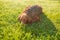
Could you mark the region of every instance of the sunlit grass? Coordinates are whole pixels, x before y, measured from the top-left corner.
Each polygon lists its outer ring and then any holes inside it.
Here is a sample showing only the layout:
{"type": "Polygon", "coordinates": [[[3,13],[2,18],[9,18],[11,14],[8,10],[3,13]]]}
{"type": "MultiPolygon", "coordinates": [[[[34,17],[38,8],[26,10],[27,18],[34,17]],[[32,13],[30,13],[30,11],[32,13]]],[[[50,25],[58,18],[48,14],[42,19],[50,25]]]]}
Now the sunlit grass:
{"type": "Polygon", "coordinates": [[[58,0],[54,0],[56,1],[52,0],[46,0],[48,1],[44,0],[0,0],[0,40],[60,40],[60,1],[58,0]],[[40,5],[43,9],[43,13],[45,13],[40,15],[41,17],[41,22],[36,22],[32,24],[22,24],[18,21],[18,17],[21,12],[27,7],[25,6],[31,5],[35,5],[36,4],[40,5]]]}

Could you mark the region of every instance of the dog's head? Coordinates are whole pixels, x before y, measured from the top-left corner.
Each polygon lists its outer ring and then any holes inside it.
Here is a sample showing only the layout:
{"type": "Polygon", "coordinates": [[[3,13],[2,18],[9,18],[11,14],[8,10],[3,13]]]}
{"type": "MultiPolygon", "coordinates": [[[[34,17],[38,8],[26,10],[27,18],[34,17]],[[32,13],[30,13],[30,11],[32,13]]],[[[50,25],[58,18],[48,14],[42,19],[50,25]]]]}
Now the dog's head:
{"type": "Polygon", "coordinates": [[[30,23],[32,23],[32,18],[30,17],[26,14],[21,14],[18,18],[19,21],[25,24],[30,23]]]}
{"type": "Polygon", "coordinates": [[[27,19],[28,21],[27,16],[24,12],[24,14],[20,15],[18,18],[19,21],[23,23],[27,23],[27,19]]]}

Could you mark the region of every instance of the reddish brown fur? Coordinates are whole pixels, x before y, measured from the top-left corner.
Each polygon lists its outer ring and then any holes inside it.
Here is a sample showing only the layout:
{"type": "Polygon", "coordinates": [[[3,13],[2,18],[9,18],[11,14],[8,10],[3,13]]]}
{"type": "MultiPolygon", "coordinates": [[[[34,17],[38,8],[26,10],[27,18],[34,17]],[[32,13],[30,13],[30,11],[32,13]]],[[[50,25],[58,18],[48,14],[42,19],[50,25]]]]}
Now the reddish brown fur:
{"type": "Polygon", "coordinates": [[[42,12],[42,8],[39,6],[37,5],[33,5],[35,6],[28,7],[25,9],[21,15],[19,15],[19,19],[18,17],[19,21],[21,21],[23,23],[32,23],[40,20],[40,17],[39,16],[42,12]]]}

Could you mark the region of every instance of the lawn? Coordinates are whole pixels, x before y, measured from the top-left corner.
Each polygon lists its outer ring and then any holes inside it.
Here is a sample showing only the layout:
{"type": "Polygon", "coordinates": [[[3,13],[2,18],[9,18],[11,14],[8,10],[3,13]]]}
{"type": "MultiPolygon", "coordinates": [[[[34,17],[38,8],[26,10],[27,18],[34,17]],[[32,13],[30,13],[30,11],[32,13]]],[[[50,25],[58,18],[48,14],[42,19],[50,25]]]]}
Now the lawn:
{"type": "Polygon", "coordinates": [[[60,40],[60,0],[0,0],[0,40],[60,40]],[[20,13],[21,14],[24,9],[29,5],[34,5],[37,4],[41,6],[43,10],[43,14],[39,15],[41,16],[41,21],[40,22],[36,22],[31,24],[23,24],[18,21],[18,17],[20,13]]]}

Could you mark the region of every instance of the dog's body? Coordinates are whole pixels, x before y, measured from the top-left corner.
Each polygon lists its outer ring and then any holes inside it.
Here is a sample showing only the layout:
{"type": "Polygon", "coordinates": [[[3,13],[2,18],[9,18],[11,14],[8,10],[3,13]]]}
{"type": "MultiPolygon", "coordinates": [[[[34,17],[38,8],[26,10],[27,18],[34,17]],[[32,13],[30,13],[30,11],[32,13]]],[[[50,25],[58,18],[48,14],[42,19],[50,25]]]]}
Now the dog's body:
{"type": "Polygon", "coordinates": [[[42,8],[40,6],[36,5],[29,7],[27,7],[19,17],[19,21],[21,21],[23,23],[32,23],[40,20],[40,16],[39,16],[42,12],[42,8]]]}
{"type": "Polygon", "coordinates": [[[24,12],[25,13],[30,16],[33,17],[36,15],[38,16],[39,15],[42,13],[42,8],[40,6],[36,5],[28,7],[27,7],[24,12]]]}

